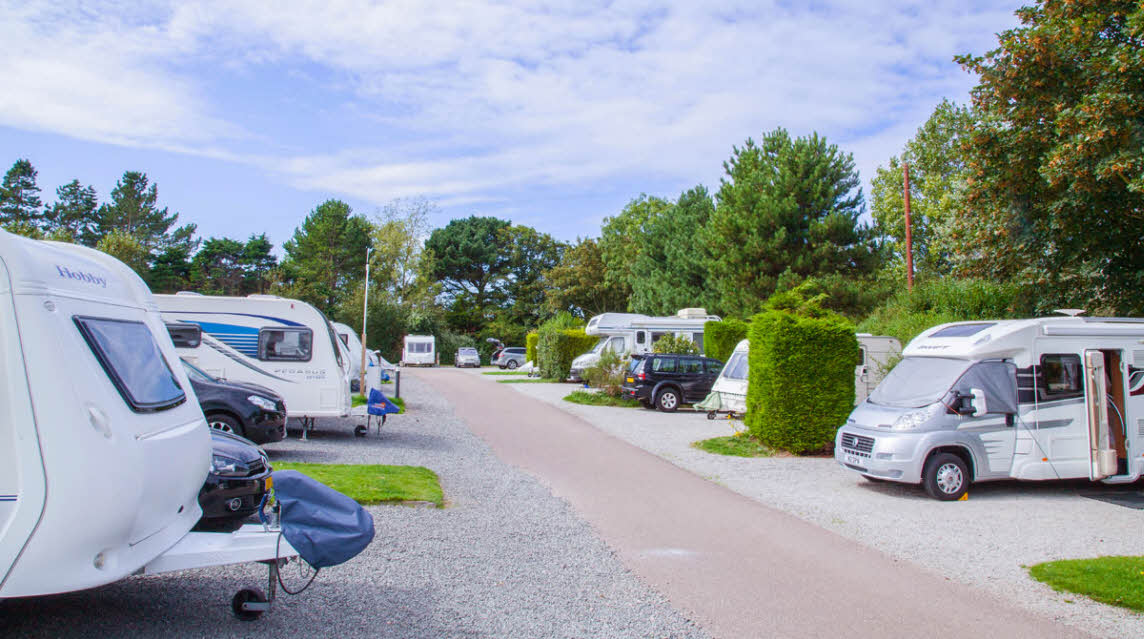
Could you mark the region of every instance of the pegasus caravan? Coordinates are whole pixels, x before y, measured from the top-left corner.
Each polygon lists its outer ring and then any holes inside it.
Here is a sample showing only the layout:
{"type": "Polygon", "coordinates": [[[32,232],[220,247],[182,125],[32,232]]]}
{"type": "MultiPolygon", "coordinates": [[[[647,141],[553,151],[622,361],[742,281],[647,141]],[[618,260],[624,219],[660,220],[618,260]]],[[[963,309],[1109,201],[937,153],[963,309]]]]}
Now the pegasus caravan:
{"type": "Polygon", "coordinates": [[[323,313],[305,302],[269,295],[252,295],[245,297],[206,296],[194,293],[180,293],[173,295],[156,295],[155,299],[170,331],[179,355],[212,375],[229,380],[258,384],[274,390],[285,400],[288,417],[303,419],[303,430],[312,426],[313,418],[346,416],[350,412],[349,362],[339,338],[323,313]]]}
{"type": "Polygon", "coordinates": [[[927,330],[908,344],[903,359],[853,413],[837,434],[835,456],[840,464],[870,478],[923,485],[931,496],[948,501],[962,496],[971,482],[1013,478],[1031,480],[1087,478],[1116,484],[1137,481],[1144,464],[1144,319],[1057,317],[1035,319],[944,324],[927,330]]]}
{"type": "Polygon", "coordinates": [[[575,358],[571,364],[570,378],[578,382],[582,371],[596,364],[599,360],[600,354],[606,350],[622,354],[640,354],[650,352],[653,344],[663,336],[672,335],[691,339],[702,353],[704,324],[708,321],[721,321],[718,316],[710,315],[702,308],[680,309],[676,316],[654,317],[640,314],[618,313],[606,313],[592,317],[585,328],[587,335],[599,335],[600,339],[590,351],[575,358]]]}
{"type": "MultiPolygon", "coordinates": [[[[331,322],[339,338],[349,352],[350,378],[352,384],[356,380],[360,380],[362,369],[362,359],[363,351],[362,344],[357,334],[346,324],[338,322],[331,322]]],[[[365,350],[366,366],[378,366],[377,355],[371,351],[365,350]]]]}
{"type": "Polygon", "coordinates": [[[0,484],[0,598],[42,595],[98,587],[133,574],[274,558],[277,532],[253,535],[255,546],[237,550],[231,533],[189,533],[202,514],[197,499],[212,463],[210,432],[147,286],[133,271],[115,259],[87,247],[31,240],[0,231],[0,484]]]}
{"type": "Polygon", "coordinates": [[[413,365],[420,366],[435,366],[437,362],[437,353],[435,347],[435,337],[431,335],[426,336],[416,335],[407,335],[404,339],[404,347],[402,353],[401,364],[407,366],[413,365]]]}

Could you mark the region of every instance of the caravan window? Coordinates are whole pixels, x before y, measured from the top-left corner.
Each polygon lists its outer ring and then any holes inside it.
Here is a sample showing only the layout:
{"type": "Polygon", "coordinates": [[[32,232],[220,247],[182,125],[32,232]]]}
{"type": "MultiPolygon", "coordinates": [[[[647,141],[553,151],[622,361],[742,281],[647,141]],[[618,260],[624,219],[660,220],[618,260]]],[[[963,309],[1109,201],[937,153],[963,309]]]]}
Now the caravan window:
{"type": "Polygon", "coordinates": [[[691,334],[691,340],[696,346],[700,353],[704,352],[703,351],[703,332],[696,332],[691,334]]]}
{"type": "Polygon", "coordinates": [[[646,332],[641,330],[636,332],[635,339],[637,344],[641,344],[645,345],[647,344],[646,339],[646,332]]]}
{"type": "Polygon", "coordinates": [[[198,325],[190,324],[167,324],[166,326],[169,334],[175,347],[180,348],[196,348],[201,344],[202,338],[202,330],[198,325]]]}
{"type": "Polygon", "coordinates": [[[1041,357],[1039,386],[1041,397],[1055,400],[1083,396],[1081,359],[1078,354],[1046,354],[1041,357]]]}
{"type": "Polygon", "coordinates": [[[654,330],[651,334],[651,340],[649,345],[653,345],[663,337],[672,333],[668,332],[656,332],[654,330]]]}
{"type": "Polygon", "coordinates": [[[432,352],[432,343],[428,342],[411,342],[407,344],[407,349],[409,353],[418,354],[426,354],[432,352]]]}
{"type": "Polygon", "coordinates": [[[307,328],[284,327],[262,328],[259,332],[259,359],[265,361],[307,361],[311,360],[312,344],[312,331],[307,328]]]}
{"type": "Polygon", "coordinates": [[[730,358],[726,366],[723,376],[728,379],[741,380],[747,380],[748,376],[748,358],[747,353],[741,352],[734,352],[730,358]]]}
{"type": "Polygon", "coordinates": [[[131,409],[136,412],[155,412],[175,407],[185,400],[186,395],[173,374],[149,328],[143,322],[75,316],[73,320],[110,379],[131,409]]]}
{"type": "Polygon", "coordinates": [[[348,337],[348,335],[344,334],[338,334],[338,336],[343,344],[348,348],[349,344],[348,337]]]}

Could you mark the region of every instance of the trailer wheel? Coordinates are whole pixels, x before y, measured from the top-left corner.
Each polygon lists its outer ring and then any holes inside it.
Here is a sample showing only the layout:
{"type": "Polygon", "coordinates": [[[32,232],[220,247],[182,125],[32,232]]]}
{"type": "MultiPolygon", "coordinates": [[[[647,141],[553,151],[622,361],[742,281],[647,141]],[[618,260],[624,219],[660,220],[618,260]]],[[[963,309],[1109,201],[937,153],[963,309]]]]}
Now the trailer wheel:
{"type": "Polygon", "coordinates": [[[717,415],[716,411],[708,411],[706,415],[707,419],[712,421],[716,419],[717,415]]]}
{"type": "Polygon", "coordinates": [[[930,458],[925,465],[923,473],[923,485],[927,493],[933,498],[944,501],[953,501],[959,499],[967,492],[969,484],[969,476],[968,469],[964,461],[956,455],[949,453],[938,453],[930,458]]]}
{"type": "Polygon", "coordinates": [[[237,618],[243,621],[253,621],[258,619],[263,614],[264,610],[248,610],[244,609],[244,604],[251,602],[258,603],[266,603],[268,600],[261,590],[251,588],[239,590],[232,599],[232,611],[237,618]]]}
{"type": "Polygon", "coordinates": [[[664,412],[674,412],[678,407],[680,403],[680,397],[678,391],[669,387],[659,391],[656,396],[655,403],[658,409],[664,412]]]}
{"type": "Polygon", "coordinates": [[[354,435],[357,437],[363,437],[366,435],[367,431],[366,427],[362,425],[357,425],[354,429],[354,435]]]}

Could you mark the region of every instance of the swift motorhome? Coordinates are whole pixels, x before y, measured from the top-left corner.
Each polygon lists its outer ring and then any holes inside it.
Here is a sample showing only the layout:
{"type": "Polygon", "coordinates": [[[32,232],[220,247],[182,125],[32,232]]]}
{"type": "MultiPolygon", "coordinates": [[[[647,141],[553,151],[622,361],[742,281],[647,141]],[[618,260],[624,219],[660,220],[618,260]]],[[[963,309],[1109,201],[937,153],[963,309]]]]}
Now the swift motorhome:
{"type": "MultiPolygon", "coordinates": [[[[740,417],[745,414],[748,379],[749,340],[745,339],[738,343],[712,387],[711,396],[696,408],[706,409],[708,418],[713,419],[720,413],[727,413],[733,417],[740,417]]],[[[860,358],[855,370],[855,405],[860,404],[884,377],[891,360],[902,352],[900,344],[896,338],[859,333],[857,337],[860,351],[860,358]]]]}
{"type": "Polygon", "coordinates": [[[432,334],[427,336],[419,335],[406,335],[404,341],[401,362],[402,366],[435,366],[437,362],[437,354],[435,346],[435,338],[432,334]]]}
{"type": "Polygon", "coordinates": [[[585,328],[586,335],[600,335],[600,339],[590,351],[575,358],[571,364],[570,378],[577,382],[584,370],[598,363],[600,354],[606,350],[625,355],[649,353],[656,341],[667,335],[687,338],[694,342],[702,353],[704,324],[709,321],[721,321],[718,316],[710,315],[702,308],[680,309],[675,316],[655,317],[640,314],[620,313],[606,313],[592,317],[585,328]]]}
{"type": "Polygon", "coordinates": [[[936,326],[919,335],[904,349],[904,358],[853,413],[836,436],[835,460],[868,478],[923,485],[931,496],[944,500],[960,499],[971,482],[1005,479],[1039,480],[1084,478],[1122,484],[1139,479],[1144,464],[1144,319],[1054,317],[1024,320],[961,322],[936,326]]]}
{"type": "Polygon", "coordinates": [[[302,419],[303,434],[313,427],[313,419],[319,417],[341,417],[349,414],[351,401],[349,386],[350,361],[334,329],[321,311],[304,302],[270,295],[252,295],[245,297],[208,296],[184,292],[172,295],[154,295],[180,356],[213,376],[233,381],[249,382],[270,388],[283,397],[289,419],[302,419]]]}
{"type": "MultiPolygon", "coordinates": [[[[44,595],[98,587],[134,574],[244,562],[274,560],[278,533],[190,533],[202,513],[197,498],[212,465],[211,438],[204,416],[146,285],[130,268],[101,252],[75,245],[30,240],[0,231],[0,458],[0,598],[44,595]]],[[[285,545],[280,556],[297,555],[285,545]]]]}

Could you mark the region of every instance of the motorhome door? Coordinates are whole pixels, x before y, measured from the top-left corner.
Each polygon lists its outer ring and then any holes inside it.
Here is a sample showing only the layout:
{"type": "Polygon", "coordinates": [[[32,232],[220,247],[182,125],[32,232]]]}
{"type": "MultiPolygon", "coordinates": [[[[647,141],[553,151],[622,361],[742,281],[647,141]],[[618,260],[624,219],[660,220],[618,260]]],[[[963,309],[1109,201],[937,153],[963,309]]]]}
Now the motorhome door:
{"type": "Polygon", "coordinates": [[[1097,480],[1112,476],[1116,471],[1116,452],[1113,446],[1108,413],[1108,390],[1106,381],[1105,354],[1098,350],[1086,350],[1084,362],[1085,384],[1085,398],[1090,457],[1090,479],[1097,480]]]}

